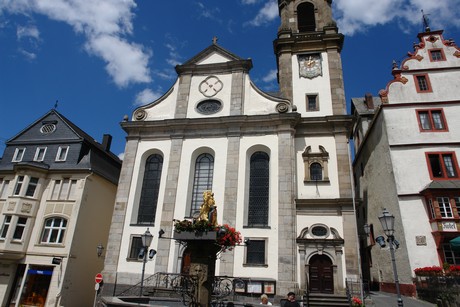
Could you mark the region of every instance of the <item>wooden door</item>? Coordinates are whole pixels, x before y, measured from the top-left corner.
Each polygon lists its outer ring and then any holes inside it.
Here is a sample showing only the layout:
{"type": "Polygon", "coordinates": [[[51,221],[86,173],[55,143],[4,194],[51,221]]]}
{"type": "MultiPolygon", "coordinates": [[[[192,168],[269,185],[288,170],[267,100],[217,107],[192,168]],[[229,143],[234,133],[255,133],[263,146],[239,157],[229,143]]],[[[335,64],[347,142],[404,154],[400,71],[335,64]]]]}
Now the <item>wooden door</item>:
{"type": "Polygon", "coordinates": [[[316,255],[311,258],[309,265],[309,287],[310,292],[319,293],[334,293],[333,277],[333,273],[332,262],[328,256],[322,255],[316,255]]]}

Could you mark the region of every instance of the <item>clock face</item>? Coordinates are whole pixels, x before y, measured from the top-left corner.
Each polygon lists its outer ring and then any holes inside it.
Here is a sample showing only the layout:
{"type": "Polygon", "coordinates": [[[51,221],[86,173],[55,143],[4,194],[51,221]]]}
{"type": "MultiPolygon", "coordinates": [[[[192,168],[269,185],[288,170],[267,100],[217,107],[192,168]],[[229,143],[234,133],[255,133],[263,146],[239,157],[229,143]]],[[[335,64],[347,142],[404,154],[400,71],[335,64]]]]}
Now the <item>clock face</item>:
{"type": "Polygon", "coordinates": [[[303,55],[299,56],[298,61],[299,59],[299,73],[300,77],[303,77],[311,79],[321,75],[322,73],[321,56],[318,54],[310,54],[308,55],[303,55]]]}

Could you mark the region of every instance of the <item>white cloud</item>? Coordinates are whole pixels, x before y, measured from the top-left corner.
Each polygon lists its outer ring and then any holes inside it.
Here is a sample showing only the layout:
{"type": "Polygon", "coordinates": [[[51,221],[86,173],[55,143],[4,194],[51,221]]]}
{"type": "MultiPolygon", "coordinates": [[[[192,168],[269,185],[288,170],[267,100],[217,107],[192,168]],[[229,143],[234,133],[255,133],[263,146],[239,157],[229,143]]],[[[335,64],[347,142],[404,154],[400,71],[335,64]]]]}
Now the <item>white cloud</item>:
{"type": "Polygon", "coordinates": [[[118,158],[123,161],[124,159],[125,153],[124,152],[119,154],[118,153],[118,158]]]}
{"type": "Polygon", "coordinates": [[[254,19],[249,22],[247,22],[251,25],[256,26],[260,26],[268,23],[272,21],[278,17],[279,16],[278,5],[276,0],[270,0],[270,1],[266,3],[258,13],[254,19]]]}
{"type": "Polygon", "coordinates": [[[36,14],[42,14],[53,20],[64,22],[73,27],[74,31],[85,36],[87,40],[85,46],[87,51],[103,59],[106,63],[106,69],[117,85],[121,87],[134,83],[150,82],[151,78],[148,64],[151,53],[140,45],[128,41],[126,37],[132,34],[132,20],[134,15],[132,12],[136,7],[134,0],[99,0],[95,1],[81,0],[0,0],[0,11],[25,15],[36,14]]]}
{"type": "Polygon", "coordinates": [[[273,69],[274,70],[270,70],[265,77],[262,78],[263,81],[267,83],[274,81],[277,79],[277,70],[273,69]]]}
{"type": "Polygon", "coordinates": [[[158,91],[159,92],[154,92],[154,91],[148,88],[147,88],[137,94],[135,98],[134,104],[135,106],[139,106],[147,104],[152,102],[160,97],[161,97],[162,94],[158,91]]]}
{"type": "Polygon", "coordinates": [[[402,25],[406,25],[418,26],[422,31],[422,15],[421,10],[423,9],[425,14],[429,14],[430,26],[432,30],[439,29],[444,29],[450,26],[456,27],[460,27],[460,20],[457,18],[460,13],[460,8],[457,0],[428,1],[424,0],[388,0],[384,1],[378,0],[336,0],[334,3],[335,13],[339,28],[342,33],[350,35],[360,32],[365,32],[368,27],[373,26],[386,24],[390,22],[396,22],[402,25]]]}
{"type": "Polygon", "coordinates": [[[242,2],[241,0],[242,4],[246,5],[253,4],[257,3],[259,0],[242,0],[242,2]]]}
{"type": "Polygon", "coordinates": [[[17,35],[17,39],[20,40],[24,38],[31,38],[37,40],[41,39],[40,38],[40,33],[37,27],[33,26],[18,26],[17,29],[16,33],[17,35]]]}
{"type": "Polygon", "coordinates": [[[19,49],[19,53],[20,53],[27,59],[31,61],[35,60],[37,56],[35,53],[27,51],[23,49],[19,49]]]}

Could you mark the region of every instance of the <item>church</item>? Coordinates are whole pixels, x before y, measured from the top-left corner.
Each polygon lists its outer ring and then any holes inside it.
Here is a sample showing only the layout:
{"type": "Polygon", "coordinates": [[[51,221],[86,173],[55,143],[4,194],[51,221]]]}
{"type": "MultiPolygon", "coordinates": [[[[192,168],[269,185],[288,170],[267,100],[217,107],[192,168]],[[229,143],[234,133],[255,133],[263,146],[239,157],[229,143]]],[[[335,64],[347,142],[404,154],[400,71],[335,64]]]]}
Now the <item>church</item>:
{"type": "Polygon", "coordinates": [[[265,292],[270,298],[286,296],[291,290],[302,296],[311,293],[344,295],[347,280],[358,280],[360,276],[348,138],[352,124],[352,117],[347,115],[340,55],[344,39],[332,17],[332,0],[278,0],[281,24],[273,42],[278,71],[279,93],[265,93],[251,81],[250,71],[254,64],[251,59],[243,59],[220,45],[215,38],[209,46],[176,68],[177,79],[170,89],[159,99],[138,108],[120,124],[128,135],[105,258],[103,294],[116,296],[125,289],[139,283],[144,269],[146,278],[164,272],[179,274],[187,270],[187,248],[172,239],[174,220],[193,219],[199,213],[203,191],[213,191],[218,213],[217,222],[235,227],[250,244],[242,244],[218,256],[215,275],[236,277],[245,282],[238,290],[240,295],[257,297],[265,292]],[[147,230],[154,236],[150,248],[157,253],[146,263],[138,257],[142,244],[141,237],[147,230]]]}

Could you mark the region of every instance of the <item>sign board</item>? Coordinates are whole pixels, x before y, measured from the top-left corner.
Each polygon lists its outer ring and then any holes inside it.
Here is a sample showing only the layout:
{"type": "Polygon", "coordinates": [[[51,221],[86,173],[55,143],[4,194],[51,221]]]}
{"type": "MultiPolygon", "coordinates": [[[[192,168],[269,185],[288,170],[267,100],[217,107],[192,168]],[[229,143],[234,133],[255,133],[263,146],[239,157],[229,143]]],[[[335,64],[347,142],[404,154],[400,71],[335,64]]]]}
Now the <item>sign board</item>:
{"type": "Polygon", "coordinates": [[[457,226],[455,222],[442,222],[442,231],[457,231],[457,226]]]}
{"type": "Polygon", "coordinates": [[[95,278],[95,282],[98,284],[102,282],[103,281],[103,277],[101,273],[97,273],[99,274],[96,274],[95,278]]]}

